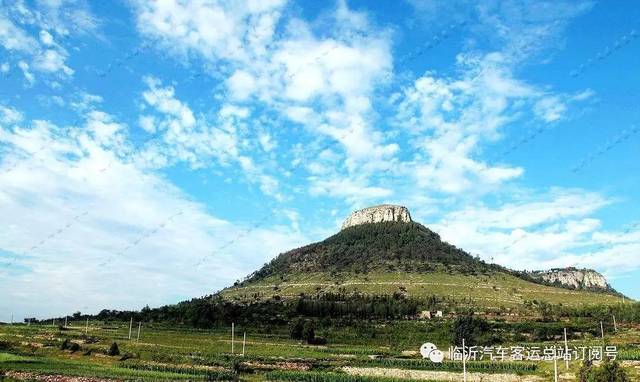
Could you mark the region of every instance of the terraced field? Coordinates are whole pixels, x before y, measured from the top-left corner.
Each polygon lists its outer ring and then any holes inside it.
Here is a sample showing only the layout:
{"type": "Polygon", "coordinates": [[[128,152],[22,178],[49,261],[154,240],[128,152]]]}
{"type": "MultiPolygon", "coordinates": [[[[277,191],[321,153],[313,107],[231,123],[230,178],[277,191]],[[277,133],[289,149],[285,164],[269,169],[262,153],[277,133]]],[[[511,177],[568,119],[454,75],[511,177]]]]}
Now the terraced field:
{"type": "Polygon", "coordinates": [[[475,306],[488,308],[521,307],[527,301],[542,301],[554,304],[563,304],[567,306],[603,305],[619,304],[622,298],[610,294],[571,290],[536,284],[505,273],[495,273],[489,276],[439,272],[424,273],[388,272],[363,275],[350,274],[342,277],[332,276],[326,273],[296,273],[288,275],[284,280],[279,277],[273,276],[244,285],[225,289],[220,293],[228,299],[251,300],[256,294],[262,298],[269,298],[277,295],[283,298],[294,298],[303,293],[308,296],[324,292],[338,292],[351,293],[356,292],[373,295],[389,295],[398,292],[414,297],[440,296],[460,301],[466,301],[475,306]]]}

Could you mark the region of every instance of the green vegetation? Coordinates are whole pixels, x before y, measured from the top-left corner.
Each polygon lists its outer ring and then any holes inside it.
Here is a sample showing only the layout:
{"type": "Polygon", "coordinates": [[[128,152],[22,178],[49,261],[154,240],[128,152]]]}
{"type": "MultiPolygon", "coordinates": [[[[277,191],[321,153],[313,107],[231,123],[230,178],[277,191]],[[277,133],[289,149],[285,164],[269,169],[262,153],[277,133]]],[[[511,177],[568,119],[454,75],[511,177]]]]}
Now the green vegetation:
{"type": "MultiPolygon", "coordinates": [[[[354,366],[392,368],[419,370],[449,371],[456,372],[461,372],[463,369],[461,362],[455,362],[447,361],[440,363],[425,362],[423,359],[397,359],[362,360],[351,363],[354,366]]],[[[532,373],[538,370],[538,365],[530,362],[499,362],[471,361],[466,364],[467,370],[474,371],[492,373],[512,372],[523,373],[532,373]]]]}
{"type": "Polygon", "coordinates": [[[591,362],[585,362],[580,371],[578,377],[579,382],[629,382],[631,381],[625,371],[618,362],[613,362],[605,361],[598,367],[593,366],[591,362]]]}
{"type": "Polygon", "coordinates": [[[473,314],[466,314],[457,317],[453,323],[452,332],[452,340],[453,344],[460,346],[463,344],[463,340],[466,340],[465,345],[473,346],[476,345],[490,345],[499,341],[493,337],[493,334],[487,321],[481,318],[473,316],[473,314]]]}
{"type": "MultiPolygon", "coordinates": [[[[329,320],[300,318],[300,339],[290,338],[293,325],[255,326],[236,325],[236,333],[247,332],[246,355],[241,357],[242,336],[236,335],[235,354],[231,354],[230,327],[217,327],[206,330],[166,323],[144,323],[140,341],[128,340],[128,321],[90,321],[88,336],[84,334],[84,320],[72,321],[65,331],[51,325],[0,325],[0,347],[0,374],[18,371],[27,373],[143,380],[231,380],[254,381],[298,379],[292,380],[363,381],[385,381],[377,377],[358,377],[347,374],[346,367],[374,370],[384,369],[395,375],[395,370],[462,373],[462,362],[447,360],[440,365],[424,360],[416,352],[424,341],[433,342],[446,353],[459,322],[468,322],[468,318],[431,320],[425,322],[410,320],[329,320]],[[312,321],[315,338],[327,338],[327,345],[308,344],[303,333],[310,331],[312,321]],[[64,342],[79,344],[79,350],[61,349],[64,342]],[[121,355],[109,356],[109,350],[115,341],[121,355]]],[[[511,344],[543,346],[557,344],[560,336],[544,334],[552,339],[535,340],[533,334],[543,329],[550,333],[562,333],[563,326],[569,329],[570,346],[589,346],[602,344],[598,334],[586,331],[590,326],[597,327],[596,323],[583,318],[573,319],[569,322],[495,321],[473,315],[472,328],[480,326],[495,334],[499,342],[494,346],[511,344]]],[[[467,371],[486,374],[508,374],[549,378],[553,366],[546,362],[484,361],[468,361],[467,371]]],[[[640,334],[632,323],[619,322],[618,332],[607,332],[607,342],[619,346],[619,360],[635,359],[640,349],[636,348],[640,334]]],[[[626,369],[630,381],[639,376],[635,368],[621,364],[616,367],[626,369]]],[[[578,375],[580,368],[579,362],[571,362],[571,372],[578,375]]]]}
{"type": "Polygon", "coordinates": [[[277,381],[314,382],[403,382],[408,381],[407,379],[375,377],[352,376],[347,374],[339,373],[304,372],[288,371],[274,371],[267,374],[266,376],[268,380],[277,381]]]}
{"type": "Polygon", "coordinates": [[[111,356],[115,356],[120,355],[120,352],[118,346],[116,342],[113,342],[108,351],[107,350],[107,355],[111,356]]]}
{"type": "Polygon", "coordinates": [[[434,271],[433,264],[460,265],[460,271],[465,274],[479,274],[486,273],[499,269],[475,259],[465,252],[441,240],[438,234],[417,223],[402,223],[386,222],[375,224],[369,224],[350,227],[321,242],[312,244],[280,255],[268,264],[248,277],[244,284],[271,276],[302,272],[306,273],[323,272],[352,272],[358,274],[366,274],[377,269],[382,269],[392,272],[398,270],[425,272],[434,271]]]}

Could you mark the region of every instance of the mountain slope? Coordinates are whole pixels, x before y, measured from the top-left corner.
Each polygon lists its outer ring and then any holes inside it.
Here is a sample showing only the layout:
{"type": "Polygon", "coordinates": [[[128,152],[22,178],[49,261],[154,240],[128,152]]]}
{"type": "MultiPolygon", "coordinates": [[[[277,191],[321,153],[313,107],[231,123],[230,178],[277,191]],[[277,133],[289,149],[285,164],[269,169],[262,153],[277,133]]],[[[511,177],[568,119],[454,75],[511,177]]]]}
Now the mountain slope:
{"type": "Polygon", "coordinates": [[[572,290],[538,283],[526,275],[491,264],[487,264],[450,244],[443,242],[437,234],[417,222],[383,222],[351,226],[324,240],[282,254],[251,275],[245,281],[219,292],[223,298],[242,302],[254,302],[272,299],[289,299],[301,296],[320,297],[328,294],[389,296],[398,295],[419,299],[436,298],[449,301],[450,304],[490,308],[521,307],[539,302],[560,303],[571,306],[579,306],[589,304],[613,304],[619,301],[618,296],[604,292],[572,290]]]}
{"type": "Polygon", "coordinates": [[[492,268],[452,245],[440,240],[440,236],[418,223],[383,222],[372,224],[364,224],[347,228],[321,242],[312,244],[282,254],[253,274],[247,281],[251,281],[274,274],[293,272],[327,272],[355,272],[365,273],[373,270],[380,269],[392,271],[398,267],[408,270],[421,271],[429,271],[434,263],[461,267],[470,272],[486,271],[492,268]]]}

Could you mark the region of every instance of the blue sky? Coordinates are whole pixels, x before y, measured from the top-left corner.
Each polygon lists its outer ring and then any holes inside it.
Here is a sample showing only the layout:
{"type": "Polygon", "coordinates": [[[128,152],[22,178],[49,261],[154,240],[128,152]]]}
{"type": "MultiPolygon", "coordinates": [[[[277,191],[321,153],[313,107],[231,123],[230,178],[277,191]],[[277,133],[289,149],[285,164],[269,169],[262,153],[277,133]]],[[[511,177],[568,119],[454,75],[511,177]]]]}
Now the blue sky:
{"type": "Polygon", "coordinates": [[[640,297],[640,150],[639,97],[640,7],[624,2],[482,2],[254,1],[120,1],[115,3],[50,0],[2,2],[0,13],[0,217],[0,312],[20,317],[154,306],[211,293],[250,273],[278,253],[331,235],[353,209],[380,203],[406,204],[414,217],[452,243],[487,260],[520,270],[572,266],[593,268],[605,274],[614,287],[632,297],[640,297]]]}

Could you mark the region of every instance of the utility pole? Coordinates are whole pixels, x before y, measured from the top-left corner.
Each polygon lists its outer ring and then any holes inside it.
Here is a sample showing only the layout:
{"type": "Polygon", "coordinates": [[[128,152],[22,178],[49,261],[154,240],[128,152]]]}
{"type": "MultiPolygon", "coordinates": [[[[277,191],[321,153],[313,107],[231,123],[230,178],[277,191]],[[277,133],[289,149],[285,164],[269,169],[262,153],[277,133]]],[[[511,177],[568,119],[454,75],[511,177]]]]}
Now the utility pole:
{"type": "Polygon", "coordinates": [[[600,321],[601,335],[603,342],[604,340],[604,336],[603,323],[604,322],[600,321]]]}
{"type": "Polygon", "coordinates": [[[68,316],[65,316],[65,323],[64,328],[67,328],[68,320],[68,316]]]}
{"type": "Polygon", "coordinates": [[[613,319],[614,327],[614,331],[617,332],[617,324],[616,320],[615,315],[612,315],[613,319]]]}
{"type": "Polygon", "coordinates": [[[245,352],[246,336],[246,332],[244,332],[243,334],[243,338],[242,353],[243,358],[245,356],[245,352]]]}
{"type": "Polygon", "coordinates": [[[463,337],[462,342],[462,349],[463,355],[462,353],[463,361],[463,381],[466,382],[467,382],[466,367],[466,355],[465,344],[465,340],[463,337]]]}
{"type": "Polygon", "coordinates": [[[56,318],[52,319],[52,326],[55,327],[55,319],[56,318]]]}
{"type": "Polygon", "coordinates": [[[569,359],[568,354],[569,350],[568,347],[567,334],[567,330],[568,329],[564,328],[564,333],[565,351],[564,355],[567,371],[569,368],[569,359]]]}
{"type": "Polygon", "coordinates": [[[131,340],[132,329],[133,317],[131,317],[130,320],[129,332],[128,339],[131,340]]]}
{"type": "Polygon", "coordinates": [[[11,314],[11,318],[10,325],[13,325],[13,314],[11,314]]]}
{"type": "Polygon", "coordinates": [[[138,330],[137,334],[137,338],[136,342],[139,342],[141,327],[141,322],[139,322],[138,330]]]}
{"type": "Polygon", "coordinates": [[[89,318],[87,318],[86,321],[85,331],[85,335],[88,335],[88,328],[89,322],[89,318]]]}
{"type": "Polygon", "coordinates": [[[231,353],[234,354],[234,329],[235,331],[234,323],[232,322],[231,339],[231,353]]]}

